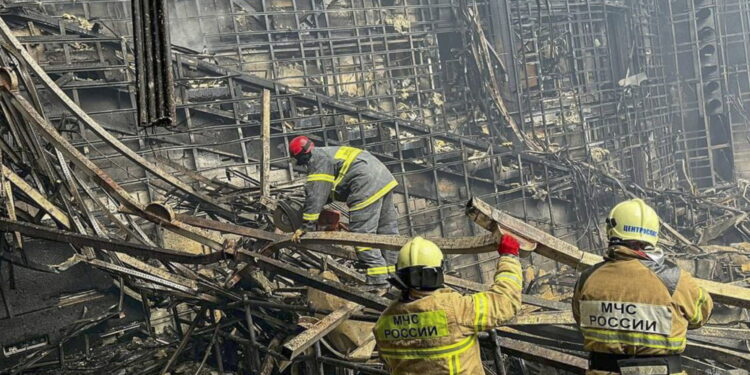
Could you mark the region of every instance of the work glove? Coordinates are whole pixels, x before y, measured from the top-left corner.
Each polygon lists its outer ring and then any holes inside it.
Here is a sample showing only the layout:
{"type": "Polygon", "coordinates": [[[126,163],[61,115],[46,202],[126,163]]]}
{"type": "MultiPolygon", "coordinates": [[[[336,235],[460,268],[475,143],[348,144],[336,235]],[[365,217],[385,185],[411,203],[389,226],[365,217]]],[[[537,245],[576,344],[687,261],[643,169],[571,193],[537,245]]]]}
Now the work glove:
{"type": "Polygon", "coordinates": [[[516,238],[512,236],[504,233],[501,237],[497,250],[500,256],[509,255],[519,256],[519,250],[520,246],[516,238]]]}
{"type": "Polygon", "coordinates": [[[301,241],[301,237],[306,233],[305,230],[301,229],[297,229],[293,234],[291,238],[291,241],[295,243],[300,243],[301,241]]]}

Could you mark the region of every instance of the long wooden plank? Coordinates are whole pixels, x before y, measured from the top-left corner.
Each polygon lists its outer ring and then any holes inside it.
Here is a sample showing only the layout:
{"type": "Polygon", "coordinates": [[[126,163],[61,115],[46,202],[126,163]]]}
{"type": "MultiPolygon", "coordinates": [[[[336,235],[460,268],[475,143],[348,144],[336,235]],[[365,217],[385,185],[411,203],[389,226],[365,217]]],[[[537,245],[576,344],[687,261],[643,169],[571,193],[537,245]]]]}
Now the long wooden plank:
{"type": "Polygon", "coordinates": [[[70,228],[70,221],[67,215],[60,209],[48,200],[45,196],[15,173],[3,165],[0,165],[0,170],[4,178],[6,178],[12,184],[27,195],[55,220],[61,223],[66,228],[70,228]]]}
{"type": "Polygon", "coordinates": [[[270,197],[270,141],[271,133],[270,129],[271,101],[271,97],[270,90],[266,89],[262,89],[262,110],[261,133],[262,148],[261,159],[260,181],[261,189],[261,196],[268,198],[270,197]]]}
{"type": "MultiPolygon", "coordinates": [[[[477,224],[489,230],[493,231],[499,226],[501,230],[506,231],[525,240],[537,243],[535,252],[581,271],[604,260],[601,256],[582,251],[575,246],[557,238],[506,213],[474,197],[467,206],[467,215],[473,219],[477,224]]],[[[750,308],[750,289],[728,284],[695,278],[699,285],[710,294],[715,301],[739,307],[750,308]]]]}

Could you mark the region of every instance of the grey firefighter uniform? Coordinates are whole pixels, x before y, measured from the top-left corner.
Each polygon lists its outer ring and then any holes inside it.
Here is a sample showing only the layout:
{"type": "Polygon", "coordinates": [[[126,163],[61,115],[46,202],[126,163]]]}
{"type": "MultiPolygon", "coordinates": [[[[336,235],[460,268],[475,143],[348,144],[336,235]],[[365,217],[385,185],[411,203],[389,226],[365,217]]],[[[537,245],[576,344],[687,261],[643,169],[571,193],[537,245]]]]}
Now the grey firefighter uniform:
{"type": "MultiPolygon", "coordinates": [[[[308,231],[313,230],[323,207],[328,201],[332,193],[335,200],[346,201],[350,212],[350,231],[361,233],[398,234],[397,214],[393,204],[392,191],[398,184],[388,169],[375,157],[367,151],[347,146],[338,147],[318,147],[313,149],[311,158],[308,164],[308,177],[305,187],[306,199],[303,211],[303,229],[308,231]]],[[[366,268],[368,284],[380,284],[385,283],[389,272],[393,272],[397,255],[396,251],[386,251],[382,255],[381,250],[368,247],[356,247],[357,257],[366,268]]]]}

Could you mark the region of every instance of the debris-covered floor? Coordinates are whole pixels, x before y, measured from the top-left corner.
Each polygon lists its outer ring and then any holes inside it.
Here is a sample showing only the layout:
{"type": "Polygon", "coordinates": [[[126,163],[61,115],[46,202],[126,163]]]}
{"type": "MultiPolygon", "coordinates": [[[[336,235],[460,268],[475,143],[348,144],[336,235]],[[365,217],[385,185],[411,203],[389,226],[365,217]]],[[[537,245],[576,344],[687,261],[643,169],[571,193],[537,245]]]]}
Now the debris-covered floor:
{"type": "MultiPolygon", "coordinates": [[[[496,226],[525,240],[536,251],[524,259],[523,310],[513,321],[480,336],[487,374],[582,373],[589,366],[569,306],[578,272],[600,261],[606,247],[603,217],[614,203],[637,195],[655,207],[663,220],[661,246],[670,259],[696,276],[717,303],[709,325],[690,333],[684,363],[690,374],[746,374],[750,366],[750,193],[750,4],[743,0],[614,1],[444,0],[51,0],[33,1],[5,0],[0,9],[0,198],[1,257],[0,262],[0,370],[13,374],[387,374],[377,357],[371,326],[396,292],[382,296],[366,292],[364,275],[356,268],[354,245],[397,250],[414,234],[434,239],[448,256],[446,285],[463,292],[484,291],[494,272],[496,226]],[[289,140],[302,133],[326,145],[350,145],[366,149],[382,160],[400,183],[394,194],[401,236],[368,235],[321,228],[292,244],[289,233],[299,220],[305,174],[286,153],[289,140]],[[144,23],[144,14],[168,13],[167,27],[144,23]],[[171,38],[171,49],[153,41],[171,38]]],[[[345,204],[333,203],[343,214],[342,227],[348,223],[345,204]]]]}

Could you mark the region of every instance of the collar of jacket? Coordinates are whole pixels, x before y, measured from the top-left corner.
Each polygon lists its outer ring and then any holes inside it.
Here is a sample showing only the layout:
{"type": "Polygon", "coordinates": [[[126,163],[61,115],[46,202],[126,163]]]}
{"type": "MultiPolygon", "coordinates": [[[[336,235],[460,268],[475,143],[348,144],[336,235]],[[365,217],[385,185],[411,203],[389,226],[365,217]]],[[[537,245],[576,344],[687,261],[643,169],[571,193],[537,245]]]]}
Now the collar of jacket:
{"type": "Polygon", "coordinates": [[[609,247],[608,253],[605,257],[606,260],[628,260],[635,259],[648,262],[652,262],[655,266],[659,266],[663,265],[665,260],[663,251],[661,248],[657,248],[647,251],[640,251],[634,250],[622,245],[614,245],[609,247]]]}
{"type": "Polygon", "coordinates": [[[611,260],[630,260],[634,259],[641,260],[647,260],[649,259],[645,252],[634,250],[622,245],[613,245],[608,248],[608,252],[604,259],[611,260]]]}

